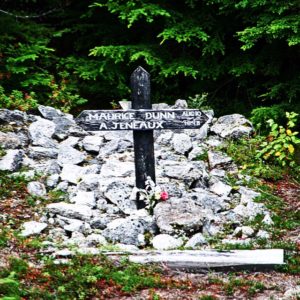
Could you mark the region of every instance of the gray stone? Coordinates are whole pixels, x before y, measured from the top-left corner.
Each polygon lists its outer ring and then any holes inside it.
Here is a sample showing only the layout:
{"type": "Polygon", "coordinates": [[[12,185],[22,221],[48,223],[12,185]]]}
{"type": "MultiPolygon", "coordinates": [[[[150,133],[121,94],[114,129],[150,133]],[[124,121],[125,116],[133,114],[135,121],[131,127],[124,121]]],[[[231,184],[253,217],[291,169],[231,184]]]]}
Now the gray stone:
{"type": "Polygon", "coordinates": [[[58,174],[54,174],[49,176],[48,176],[46,180],[46,185],[51,188],[55,188],[53,187],[57,186],[58,182],[59,182],[59,178],[60,178],[58,174]]]}
{"type": "Polygon", "coordinates": [[[197,233],[191,237],[185,245],[185,248],[190,248],[194,249],[202,246],[207,244],[207,242],[205,238],[202,233],[197,233]]]}
{"type": "Polygon", "coordinates": [[[230,186],[226,184],[221,181],[218,181],[211,186],[210,186],[209,190],[217,195],[227,197],[230,193],[232,189],[231,186],[230,186]]]}
{"type": "Polygon", "coordinates": [[[83,167],[71,164],[64,164],[60,175],[61,179],[61,180],[76,184],[80,181],[84,171],[83,167]]]}
{"type": "Polygon", "coordinates": [[[92,214],[92,209],[89,207],[85,205],[81,205],[65,203],[66,202],[62,202],[58,203],[54,203],[47,205],[47,210],[51,213],[60,215],[69,218],[73,218],[81,220],[88,220],[91,218],[92,214]]]}
{"type": "Polygon", "coordinates": [[[210,175],[213,176],[223,178],[227,175],[226,174],[225,170],[217,169],[213,169],[210,171],[210,175]]]}
{"type": "Polygon", "coordinates": [[[22,125],[27,118],[27,116],[25,112],[23,112],[16,110],[12,111],[7,109],[0,109],[0,123],[13,123],[18,125],[22,125]]]}
{"type": "Polygon", "coordinates": [[[68,221],[66,221],[67,224],[63,226],[64,230],[71,232],[83,232],[84,230],[84,222],[80,220],[74,219],[68,219],[68,221]]]}
{"type": "Polygon", "coordinates": [[[183,240],[172,236],[167,234],[160,234],[156,236],[155,236],[152,241],[153,248],[159,250],[168,250],[175,249],[183,245],[183,240]]]}
{"type": "Polygon", "coordinates": [[[101,178],[101,175],[97,174],[85,174],[81,176],[81,180],[78,185],[78,189],[84,191],[90,191],[97,190],[99,186],[99,182],[101,178]]]}
{"type": "Polygon", "coordinates": [[[187,197],[193,201],[198,205],[206,209],[211,209],[214,213],[218,213],[222,211],[224,211],[230,208],[230,205],[226,202],[224,198],[216,196],[216,195],[202,188],[196,188],[191,192],[186,195],[186,197],[187,197]]]}
{"type": "Polygon", "coordinates": [[[240,199],[241,204],[247,205],[249,202],[253,202],[253,201],[256,197],[260,196],[260,193],[254,191],[246,187],[240,186],[238,191],[241,196],[241,201],[240,199]]]}
{"type": "Polygon", "coordinates": [[[165,202],[161,202],[156,205],[154,209],[154,214],[156,222],[161,232],[170,234],[175,233],[175,234],[182,231],[190,234],[197,231],[202,227],[205,216],[202,208],[193,201],[189,199],[178,199],[170,199],[165,202]]]}
{"type": "Polygon", "coordinates": [[[174,102],[176,103],[170,108],[175,109],[187,109],[188,107],[187,101],[183,99],[178,99],[174,102]]]}
{"type": "Polygon", "coordinates": [[[266,225],[270,226],[274,225],[274,223],[269,213],[267,213],[263,219],[262,222],[263,223],[266,225]]]}
{"type": "Polygon", "coordinates": [[[205,142],[206,145],[213,148],[218,147],[225,145],[225,141],[221,138],[217,136],[209,136],[205,142]]]}
{"type": "Polygon", "coordinates": [[[33,235],[37,235],[41,233],[48,225],[46,223],[42,223],[34,221],[28,221],[30,222],[26,222],[22,224],[23,229],[21,232],[21,236],[27,237],[33,235]]]}
{"type": "Polygon", "coordinates": [[[52,120],[57,117],[60,117],[64,115],[61,111],[52,107],[48,106],[39,105],[38,108],[39,111],[43,118],[47,119],[52,120]]]}
{"type": "Polygon", "coordinates": [[[176,153],[183,154],[183,155],[188,153],[192,148],[192,144],[191,139],[188,135],[181,133],[183,134],[174,134],[172,141],[172,144],[174,149],[176,153]]]}
{"type": "Polygon", "coordinates": [[[133,176],[134,174],[134,163],[132,162],[123,162],[115,160],[108,160],[103,166],[102,164],[101,173],[101,177],[105,177],[109,178],[114,177],[126,177],[133,176]]]}
{"type": "Polygon", "coordinates": [[[99,214],[99,216],[92,218],[90,222],[92,228],[95,229],[105,229],[109,223],[110,223],[114,220],[119,218],[119,215],[109,214],[99,214]]]}
{"type": "Polygon", "coordinates": [[[174,135],[172,131],[164,131],[157,137],[156,142],[157,143],[164,146],[169,146],[171,143],[171,141],[174,135]]]}
{"type": "Polygon", "coordinates": [[[85,205],[93,208],[94,207],[96,206],[96,202],[95,195],[93,191],[90,192],[78,191],[75,197],[72,197],[70,200],[71,203],[73,203],[81,205],[85,205]]]}
{"type": "Polygon", "coordinates": [[[104,236],[101,236],[103,235],[92,233],[94,234],[91,234],[86,237],[87,243],[89,247],[94,246],[107,245],[108,243],[104,236]]]}
{"type": "Polygon", "coordinates": [[[31,124],[30,125],[28,129],[31,140],[33,145],[39,146],[47,148],[53,148],[57,147],[57,143],[53,140],[52,141],[52,137],[55,131],[55,125],[52,121],[40,118],[38,118],[37,121],[31,124]]]}
{"type": "Polygon", "coordinates": [[[7,133],[0,132],[0,144],[2,149],[14,149],[19,147],[20,145],[21,147],[22,142],[17,134],[9,132],[7,133]]]}
{"type": "Polygon", "coordinates": [[[53,123],[54,122],[56,126],[55,127],[54,137],[55,137],[60,140],[62,140],[70,136],[82,137],[88,134],[80,127],[75,123],[75,121],[65,116],[62,117],[57,117],[53,119],[53,123]]]}
{"type": "Polygon", "coordinates": [[[69,136],[69,137],[59,143],[59,148],[63,149],[65,147],[73,147],[77,146],[80,138],[79,137],[69,136]]]}
{"type": "Polygon", "coordinates": [[[83,147],[86,151],[93,152],[99,152],[100,148],[103,144],[104,142],[104,138],[100,136],[85,136],[81,143],[83,147]]]}
{"type": "Polygon", "coordinates": [[[257,234],[256,235],[257,238],[264,239],[269,239],[270,237],[270,235],[267,231],[263,230],[259,230],[257,234]]]}
{"type": "Polygon", "coordinates": [[[130,141],[119,139],[114,139],[103,145],[100,149],[98,157],[100,159],[113,154],[116,153],[120,153],[124,152],[133,147],[133,143],[130,141]]]}
{"type": "Polygon", "coordinates": [[[254,235],[255,231],[249,226],[243,226],[241,227],[237,227],[233,233],[233,236],[244,238],[252,237],[254,235]]]}
{"type": "Polygon", "coordinates": [[[179,180],[182,180],[186,185],[190,187],[192,183],[193,183],[197,180],[201,180],[205,181],[208,180],[208,175],[204,169],[202,168],[197,167],[191,163],[178,164],[178,163],[174,164],[174,163],[169,165],[165,165],[163,169],[163,176],[167,176],[167,177],[179,180]]]}
{"type": "Polygon", "coordinates": [[[166,103],[158,103],[156,104],[152,104],[152,109],[155,110],[159,110],[168,109],[171,107],[166,103]]]}
{"type": "Polygon", "coordinates": [[[8,150],[7,150],[5,155],[4,156],[0,158],[0,170],[7,171],[17,171],[21,166],[24,154],[24,151],[22,150],[14,150],[10,149],[8,150]]]}
{"type": "Polygon", "coordinates": [[[284,294],[282,300],[294,300],[299,299],[300,295],[300,285],[298,285],[292,288],[287,289],[284,294]]]}
{"type": "Polygon", "coordinates": [[[207,151],[206,147],[197,145],[193,145],[193,149],[191,151],[188,155],[188,159],[191,160],[198,160],[201,155],[205,154],[206,150],[207,151]]]}
{"type": "Polygon", "coordinates": [[[55,148],[48,148],[36,146],[33,146],[28,148],[28,157],[32,158],[33,159],[39,160],[47,158],[57,158],[58,152],[59,151],[55,148]]]}
{"type": "Polygon", "coordinates": [[[111,182],[107,187],[104,193],[104,195],[108,200],[117,205],[117,207],[121,209],[123,212],[127,213],[133,210],[137,209],[135,201],[131,200],[130,196],[132,192],[132,187],[128,184],[126,182],[122,182],[118,180],[111,182]]]}
{"type": "Polygon", "coordinates": [[[86,159],[86,154],[75,149],[71,147],[63,147],[59,149],[57,160],[60,165],[69,164],[77,165],[78,164],[82,162],[86,159]]]}
{"type": "Polygon", "coordinates": [[[211,169],[216,168],[223,168],[231,164],[232,163],[232,159],[225,154],[221,152],[217,151],[208,151],[208,155],[209,165],[211,169]]]}
{"type": "Polygon", "coordinates": [[[125,244],[140,246],[146,245],[145,244],[144,234],[148,232],[153,233],[155,232],[155,224],[152,217],[145,215],[146,216],[138,215],[134,215],[126,218],[122,218],[116,219],[111,222],[107,224],[107,228],[102,232],[103,236],[112,242],[119,242],[125,244]]]}
{"type": "Polygon", "coordinates": [[[27,184],[27,189],[30,195],[35,196],[41,197],[45,196],[47,192],[46,193],[46,189],[44,185],[44,184],[41,183],[37,181],[32,181],[27,184]]]}
{"type": "Polygon", "coordinates": [[[211,127],[211,131],[217,134],[223,138],[239,138],[243,136],[248,136],[252,134],[254,130],[253,129],[252,123],[243,116],[239,114],[231,114],[233,115],[228,115],[220,117],[215,124],[211,127]]]}

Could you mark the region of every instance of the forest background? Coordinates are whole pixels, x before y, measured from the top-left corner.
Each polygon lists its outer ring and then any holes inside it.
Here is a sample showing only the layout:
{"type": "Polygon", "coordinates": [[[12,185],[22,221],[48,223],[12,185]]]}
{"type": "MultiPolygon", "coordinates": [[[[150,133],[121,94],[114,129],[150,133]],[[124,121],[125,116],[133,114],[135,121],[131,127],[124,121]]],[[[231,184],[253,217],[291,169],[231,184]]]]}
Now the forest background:
{"type": "Polygon", "coordinates": [[[83,1],[61,0],[48,1],[34,0],[8,1],[0,1],[0,106],[5,108],[26,110],[34,108],[38,104],[45,104],[76,113],[84,108],[111,108],[111,104],[123,99],[130,100],[129,78],[133,70],[140,64],[152,75],[152,101],[174,103],[175,98],[188,99],[192,107],[208,106],[214,109],[217,115],[239,112],[249,116],[256,107],[266,107],[256,112],[257,124],[272,118],[279,122],[281,118],[285,121],[285,111],[300,112],[299,92],[300,88],[299,64],[300,60],[300,2],[296,0],[283,1],[273,0],[205,0],[201,1],[189,0],[172,1],[132,0],[128,1],[116,0],[83,1]]]}

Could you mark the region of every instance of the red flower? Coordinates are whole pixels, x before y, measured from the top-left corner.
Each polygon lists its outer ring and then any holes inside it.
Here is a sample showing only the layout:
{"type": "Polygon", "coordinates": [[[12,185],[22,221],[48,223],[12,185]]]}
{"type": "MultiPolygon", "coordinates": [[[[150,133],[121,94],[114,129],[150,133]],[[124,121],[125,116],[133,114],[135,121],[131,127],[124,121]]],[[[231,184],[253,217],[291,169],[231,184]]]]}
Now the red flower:
{"type": "Polygon", "coordinates": [[[168,192],[166,191],[162,191],[160,195],[160,200],[165,201],[169,198],[168,192]]]}

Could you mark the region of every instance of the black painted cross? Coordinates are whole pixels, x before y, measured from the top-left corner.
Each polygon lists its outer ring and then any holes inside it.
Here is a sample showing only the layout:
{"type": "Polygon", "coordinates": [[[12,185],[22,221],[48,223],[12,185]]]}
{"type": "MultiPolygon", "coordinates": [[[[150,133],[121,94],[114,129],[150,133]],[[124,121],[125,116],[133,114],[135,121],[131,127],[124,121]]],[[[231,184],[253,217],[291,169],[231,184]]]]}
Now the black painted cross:
{"type": "Polygon", "coordinates": [[[209,118],[200,110],[191,109],[153,110],[150,98],[150,74],[141,67],[139,67],[131,74],[132,104],[132,109],[128,110],[85,110],[77,117],[76,122],[84,129],[88,131],[117,130],[133,130],[135,163],[136,185],[139,188],[145,188],[145,182],[148,175],[155,183],[155,167],[153,130],[172,129],[193,129],[200,128],[209,118]]]}

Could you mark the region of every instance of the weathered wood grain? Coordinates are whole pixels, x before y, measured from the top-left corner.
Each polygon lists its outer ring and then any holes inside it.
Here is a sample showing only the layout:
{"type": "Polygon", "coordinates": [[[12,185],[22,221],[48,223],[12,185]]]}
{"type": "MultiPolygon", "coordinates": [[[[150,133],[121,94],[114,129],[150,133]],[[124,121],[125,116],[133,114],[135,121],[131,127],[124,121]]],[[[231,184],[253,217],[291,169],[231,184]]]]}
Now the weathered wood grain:
{"type": "Polygon", "coordinates": [[[141,109],[137,110],[133,109],[131,110],[85,110],[77,117],[76,122],[83,128],[88,131],[117,130],[139,130],[144,131],[170,129],[194,129],[201,128],[208,118],[202,111],[193,109],[177,110],[159,110],[141,109]]]}
{"type": "MultiPolygon", "coordinates": [[[[138,130],[133,130],[135,164],[136,186],[138,188],[144,189],[146,180],[148,176],[155,182],[156,181],[155,174],[154,140],[153,133],[153,128],[149,128],[149,126],[145,126],[148,130],[143,132],[141,126],[139,126],[138,130]]],[[[138,67],[131,75],[132,104],[132,108],[137,110],[136,113],[134,121],[133,119],[134,124],[138,124],[138,123],[139,117],[142,113],[141,113],[140,109],[152,109],[150,94],[151,89],[150,84],[150,74],[141,67],[138,67]]],[[[138,209],[144,208],[146,203],[137,199],[137,205],[138,209]]],[[[139,123],[140,124],[149,124],[145,122],[146,123],[139,123]]]]}

